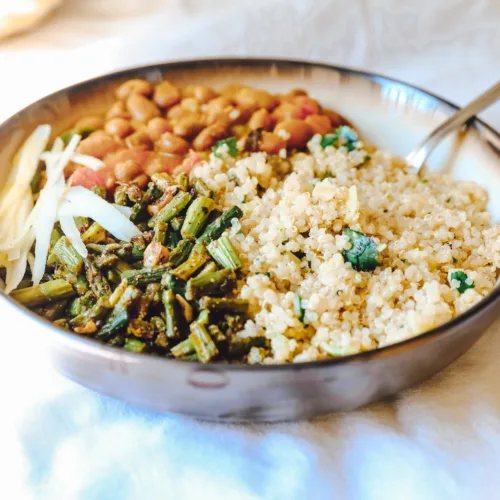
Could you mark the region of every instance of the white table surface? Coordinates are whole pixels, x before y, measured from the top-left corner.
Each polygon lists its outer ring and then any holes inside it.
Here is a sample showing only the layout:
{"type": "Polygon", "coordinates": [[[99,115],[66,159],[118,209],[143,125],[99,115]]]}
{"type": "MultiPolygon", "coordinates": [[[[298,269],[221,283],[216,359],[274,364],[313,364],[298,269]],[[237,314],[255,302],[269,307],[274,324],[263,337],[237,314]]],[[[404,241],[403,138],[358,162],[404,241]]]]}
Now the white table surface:
{"type": "MultiPolygon", "coordinates": [[[[305,499],[487,499],[500,497],[500,322],[493,326],[473,349],[443,373],[392,400],[358,411],[295,424],[232,426],[201,423],[178,416],[151,414],[86,390],[56,374],[36,348],[26,343],[29,322],[1,307],[3,346],[0,362],[0,394],[4,395],[0,415],[0,498],[95,499],[305,499]]],[[[35,31],[0,43],[0,120],[36,98],[71,83],[118,68],[162,60],[209,55],[274,55],[321,60],[375,71],[412,82],[462,104],[500,77],[500,3],[496,0],[453,0],[406,2],[395,0],[312,1],[258,0],[185,1],[72,0],[35,31]]],[[[498,105],[483,114],[492,126],[500,129],[500,110],[498,105]]]]}

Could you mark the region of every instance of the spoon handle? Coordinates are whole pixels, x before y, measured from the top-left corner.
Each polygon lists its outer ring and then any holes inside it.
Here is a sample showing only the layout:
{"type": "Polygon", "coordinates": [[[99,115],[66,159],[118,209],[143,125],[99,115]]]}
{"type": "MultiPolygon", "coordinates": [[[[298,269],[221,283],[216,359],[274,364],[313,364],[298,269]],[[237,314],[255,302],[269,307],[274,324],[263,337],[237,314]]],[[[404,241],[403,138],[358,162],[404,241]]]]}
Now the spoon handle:
{"type": "Polygon", "coordinates": [[[427,158],[433,150],[448,134],[457,129],[478,113],[497,101],[500,97],[500,81],[499,81],[467,105],[455,113],[435,129],[419,143],[413,151],[409,153],[406,159],[407,163],[419,171],[427,158]]]}

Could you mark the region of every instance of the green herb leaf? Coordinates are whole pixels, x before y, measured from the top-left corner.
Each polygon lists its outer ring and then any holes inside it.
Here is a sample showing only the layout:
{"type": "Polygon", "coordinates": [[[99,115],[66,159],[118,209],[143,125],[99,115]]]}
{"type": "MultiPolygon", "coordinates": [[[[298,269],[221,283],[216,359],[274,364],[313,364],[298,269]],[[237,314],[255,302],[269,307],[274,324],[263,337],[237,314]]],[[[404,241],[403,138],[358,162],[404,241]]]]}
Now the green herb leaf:
{"type": "Polygon", "coordinates": [[[459,270],[454,270],[449,272],[448,279],[451,285],[454,280],[459,281],[459,286],[456,288],[460,294],[463,294],[466,290],[475,288],[475,285],[472,279],[468,278],[467,274],[463,271],[459,270]]]}
{"type": "Polygon", "coordinates": [[[235,137],[229,137],[229,138],[218,141],[216,143],[213,147],[212,150],[215,156],[223,160],[223,155],[217,151],[221,146],[226,145],[228,146],[228,152],[230,156],[235,157],[237,156],[238,152],[237,146],[237,142],[235,137]]]}
{"type": "Polygon", "coordinates": [[[302,305],[302,300],[300,295],[296,293],[294,300],[294,312],[296,317],[303,323],[304,323],[305,310],[302,305]]]}
{"type": "Polygon", "coordinates": [[[357,143],[359,139],[357,134],[354,130],[347,126],[342,126],[337,128],[334,132],[324,135],[321,139],[320,144],[322,148],[326,148],[327,146],[334,145],[335,147],[339,147],[344,146],[348,151],[352,151],[356,148],[355,143],[357,143]]]}
{"type": "Polygon", "coordinates": [[[346,250],[342,252],[344,259],[352,264],[353,268],[359,271],[371,271],[381,265],[378,261],[379,252],[375,242],[369,237],[360,232],[350,229],[345,229],[343,232],[349,239],[352,246],[350,250],[346,250]]]}

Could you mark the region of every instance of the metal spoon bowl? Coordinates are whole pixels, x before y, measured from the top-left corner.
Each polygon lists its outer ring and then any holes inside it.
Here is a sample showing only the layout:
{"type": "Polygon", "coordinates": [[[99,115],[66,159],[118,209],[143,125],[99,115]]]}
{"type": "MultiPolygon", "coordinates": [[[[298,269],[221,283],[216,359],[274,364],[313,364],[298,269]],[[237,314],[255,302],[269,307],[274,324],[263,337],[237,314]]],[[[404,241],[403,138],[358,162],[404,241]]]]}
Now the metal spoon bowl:
{"type": "Polygon", "coordinates": [[[465,124],[478,113],[493,104],[500,99],[500,81],[499,81],[463,108],[459,110],[451,116],[429,134],[407,155],[406,160],[409,166],[414,167],[419,173],[425,162],[434,149],[445,137],[465,124]]]}

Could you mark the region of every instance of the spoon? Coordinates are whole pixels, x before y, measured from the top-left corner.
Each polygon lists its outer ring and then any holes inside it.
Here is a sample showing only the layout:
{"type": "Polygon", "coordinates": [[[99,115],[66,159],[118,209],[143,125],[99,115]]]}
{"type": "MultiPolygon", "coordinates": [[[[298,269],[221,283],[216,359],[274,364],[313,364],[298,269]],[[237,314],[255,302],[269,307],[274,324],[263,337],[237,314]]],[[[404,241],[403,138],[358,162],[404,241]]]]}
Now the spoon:
{"type": "Polygon", "coordinates": [[[419,172],[427,158],[438,144],[449,134],[463,125],[478,113],[497,101],[500,97],[500,81],[494,85],[476,98],[466,106],[456,112],[424,138],[406,157],[406,161],[408,165],[413,167],[419,172]]]}

